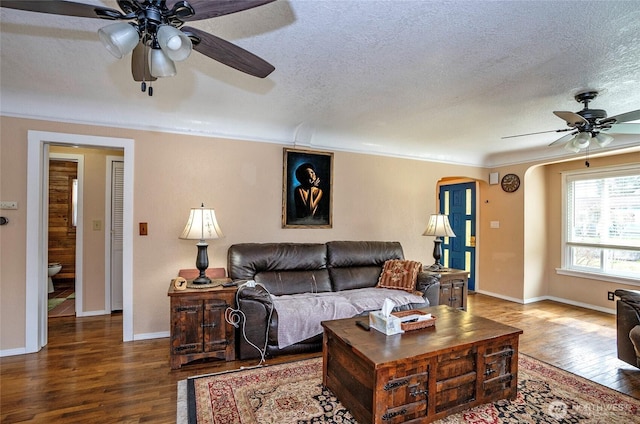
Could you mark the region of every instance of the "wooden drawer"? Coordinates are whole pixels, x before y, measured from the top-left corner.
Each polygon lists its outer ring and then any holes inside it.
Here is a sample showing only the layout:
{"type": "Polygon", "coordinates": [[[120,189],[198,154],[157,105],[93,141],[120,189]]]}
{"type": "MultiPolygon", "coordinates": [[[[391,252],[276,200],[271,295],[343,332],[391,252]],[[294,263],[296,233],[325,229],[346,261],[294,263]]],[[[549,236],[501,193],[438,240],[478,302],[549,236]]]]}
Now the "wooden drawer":
{"type": "Polygon", "coordinates": [[[437,360],[436,383],[436,403],[435,408],[437,413],[438,412],[448,409],[452,406],[464,404],[475,400],[476,396],[476,382],[477,374],[476,347],[467,349],[455,351],[450,353],[438,355],[437,360]]]}

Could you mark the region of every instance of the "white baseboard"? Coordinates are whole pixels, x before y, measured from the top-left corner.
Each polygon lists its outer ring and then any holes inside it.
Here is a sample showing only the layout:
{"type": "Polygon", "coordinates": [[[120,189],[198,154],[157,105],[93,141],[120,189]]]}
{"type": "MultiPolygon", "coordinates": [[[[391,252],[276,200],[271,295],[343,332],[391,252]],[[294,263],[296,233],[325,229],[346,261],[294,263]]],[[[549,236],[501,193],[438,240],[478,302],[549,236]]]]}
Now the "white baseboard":
{"type": "Polygon", "coordinates": [[[614,307],[613,309],[571,300],[553,296],[541,296],[533,298],[521,299],[504,296],[497,293],[478,290],[475,292],[509,301],[522,304],[528,304],[546,300],[550,300],[562,303],[585,308],[614,315],[617,313],[614,307]]]}
{"type": "Polygon", "coordinates": [[[169,338],[170,334],[169,330],[164,332],[150,333],[134,334],[133,341],[139,340],[145,340],[163,338],[169,338]]]}
{"type": "Polygon", "coordinates": [[[8,349],[4,350],[0,350],[0,357],[13,356],[26,354],[27,352],[25,347],[21,347],[23,348],[8,349]]]}
{"type": "Polygon", "coordinates": [[[76,312],[76,317],[87,317],[103,315],[109,315],[112,313],[105,310],[95,310],[97,311],[92,311],[76,312]]]}
{"type": "Polygon", "coordinates": [[[477,290],[474,292],[490,296],[513,302],[522,304],[524,303],[522,299],[514,298],[506,296],[500,294],[487,291],[479,290],[477,290]]]}

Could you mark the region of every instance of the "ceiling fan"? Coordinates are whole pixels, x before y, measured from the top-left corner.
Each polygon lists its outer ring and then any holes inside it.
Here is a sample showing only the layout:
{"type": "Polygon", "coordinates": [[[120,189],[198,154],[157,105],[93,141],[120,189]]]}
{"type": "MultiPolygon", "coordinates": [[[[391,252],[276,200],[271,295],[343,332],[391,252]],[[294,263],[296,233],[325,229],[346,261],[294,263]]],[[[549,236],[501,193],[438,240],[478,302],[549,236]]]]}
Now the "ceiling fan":
{"type": "Polygon", "coordinates": [[[616,128],[620,129],[626,123],[631,121],[640,120],[640,110],[633,111],[617,115],[608,118],[606,111],[601,109],[589,109],[589,102],[597,97],[598,92],[594,90],[580,91],[574,97],[576,101],[583,104],[584,108],[578,112],[558,111],[552,112],[557,116],[565,121],[569,128],[503,137],[502,138],[510,138],[552,132],[563,132],[570,131],[572,132],[558,139],[548,146],[552,146],[564,143],[567,150],[577,153],[584,148],[588,148],[592,141],[602,148],[608,145],[615,139],[610,135],[601,131],[610,131],[615,134],[616,128]]]}
{"type": "MultiPolygon", "coordinates": [[[[142,92],[146,91],[146,81],[153,81],[160,77],[174,76],[176,72],[174,61],[186,60],[193,49],[221,63],[253,76],[264,78],[275,69],[272,65],[255,55],[223,39],[193,27],[183,26],[185,22],[207,19],[238,12],[266,4],[276,0],[117,0],[121,11],[111,8],[69,1],[48,0],[42,1],[21,0],[13,1],[2,0],[0,7],[36,12],[79,17],[124,21],[112,24],[98,30],[99,37],[109,52],[119,59],[132,52],[132,74],[135,81],[141,81],[142,92]]],[[[149,86],[149,96],[154,92],[149,86]]]]}

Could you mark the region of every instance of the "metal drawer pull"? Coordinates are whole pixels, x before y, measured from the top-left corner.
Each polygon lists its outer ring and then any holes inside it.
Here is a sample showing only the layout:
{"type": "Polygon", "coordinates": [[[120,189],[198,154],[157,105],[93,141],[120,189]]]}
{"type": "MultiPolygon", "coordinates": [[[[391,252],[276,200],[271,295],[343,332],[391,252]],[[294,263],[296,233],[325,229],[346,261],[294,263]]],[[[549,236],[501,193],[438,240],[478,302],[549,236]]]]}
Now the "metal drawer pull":
{"type": "Polygon", "coordinates": [[[411,390],[410,395],[415,397],[423,395],[428,396],[428,389],[424,389],[426,390],[416,391],[412,391],[411,390]]]}
{"type": "Polygon", "coordinates": [[[484,375],[487,376],[491,375],[491,374],[496,372],[496,370],[489,368],[488,367],[485,371],[484,375]]]}
{"type": "Polygon", "coordinates": [[[217,327],[217,324],[214,322],[206,324],[202,323],[204,324],[201,324],[202,329],[203,328],[213,328],[217,327]]]}
{"type": "Polygon", "coordinates": [[[394,382],[390,382],[386,384],[385,383],[384,389],[385,391],[389,391],[408,384],[408,380],[404,379],[406,380],[402,380],[394,382]]]}
{"type": "Polygon", "coordinates": [[[198,346],[194,345],[181,345],[183,346],[178,346],[173,349],[175,350],[173,351],[178,352],[186,350],[191,350],[196,348],[198,346]]]}
{"type": "Polygon", "coordinates": [[[514,350],[510,348],[508,348],[501,351],[491,353],[487,354],[483,354],[484,358],[495,357],[509,357],[513,356],[514,352],[514,350]]]}
{"type": "Polygon", "coordinates": [[[175,308],[175,312],[196,311],[200,310],[200,306],[180,306],[175,308]]]}
{"type": "Polygon", "coordinates": [[[404,415],[407,413],[407,409],[405,408],[401,409],[401,410],[393,412],[389,412],[385,413],[382,417],[383,420],[386,421],[390,420],[400,415],[404,415]]]}

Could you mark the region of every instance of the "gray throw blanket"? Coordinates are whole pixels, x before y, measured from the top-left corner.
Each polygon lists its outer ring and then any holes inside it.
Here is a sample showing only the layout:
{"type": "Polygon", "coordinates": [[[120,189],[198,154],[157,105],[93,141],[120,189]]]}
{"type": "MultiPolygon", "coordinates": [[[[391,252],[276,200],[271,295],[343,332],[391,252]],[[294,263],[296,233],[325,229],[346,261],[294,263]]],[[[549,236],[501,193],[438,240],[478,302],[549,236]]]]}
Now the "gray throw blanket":
{"type": "Polygon", "coordinates": [[[427,306],[423,297],[401,290],[378,288],[372,287],[337,292],[305,293],[292,295],[272,296],[274,307],[278,314],[278,345],[280,349],[322,333],[321,321],[353,317],[367,311],[380,310],[386,298],[390,298],[398,307],[412,303],[427,306]]]}

